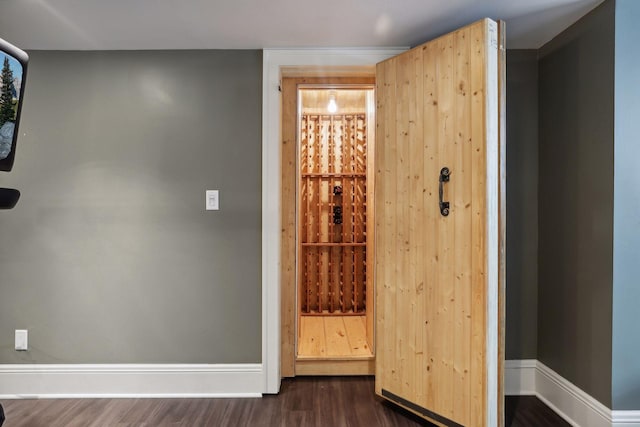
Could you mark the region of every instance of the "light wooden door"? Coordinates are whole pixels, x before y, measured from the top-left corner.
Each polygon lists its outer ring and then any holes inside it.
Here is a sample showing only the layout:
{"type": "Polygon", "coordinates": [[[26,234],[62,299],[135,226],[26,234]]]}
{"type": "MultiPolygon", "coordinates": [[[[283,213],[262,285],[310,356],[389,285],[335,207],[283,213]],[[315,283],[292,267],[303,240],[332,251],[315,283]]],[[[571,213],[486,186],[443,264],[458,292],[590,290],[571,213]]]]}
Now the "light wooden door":
{"type": "Polygon", "coordinates": [[[376,393],[440,425],[477,427],[502,425],[502,305],[504,233],[504,146],[501,142],[503,122],[501,115],[503,75],[502,30],[496,22],[485,19],[439,38],[377,65],[377,116],[375,176],[376,257],[375,268],[376,306],[376,393]],[[444,167],[450,170],[449,180],[439,178],[444,167]],[[440,199],[449,203],[448,216],[444,215],[440,199]]]}

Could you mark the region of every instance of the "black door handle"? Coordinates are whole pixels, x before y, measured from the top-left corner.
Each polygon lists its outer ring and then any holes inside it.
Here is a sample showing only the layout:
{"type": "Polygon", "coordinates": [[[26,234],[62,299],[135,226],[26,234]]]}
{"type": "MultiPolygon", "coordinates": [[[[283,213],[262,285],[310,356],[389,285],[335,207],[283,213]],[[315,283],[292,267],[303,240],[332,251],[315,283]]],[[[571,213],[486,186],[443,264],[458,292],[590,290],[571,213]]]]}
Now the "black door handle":
{"type": "Polygon", "coordinates": [[[443,186],[445,182],[449,182],[450,178],[450,171],[448,167],[443,167],[440,172],[439,181],[439,203],[440,211],[442,216],[449,216],[449,209],[450,205],[448,201],[443,201],[443,186]]]}

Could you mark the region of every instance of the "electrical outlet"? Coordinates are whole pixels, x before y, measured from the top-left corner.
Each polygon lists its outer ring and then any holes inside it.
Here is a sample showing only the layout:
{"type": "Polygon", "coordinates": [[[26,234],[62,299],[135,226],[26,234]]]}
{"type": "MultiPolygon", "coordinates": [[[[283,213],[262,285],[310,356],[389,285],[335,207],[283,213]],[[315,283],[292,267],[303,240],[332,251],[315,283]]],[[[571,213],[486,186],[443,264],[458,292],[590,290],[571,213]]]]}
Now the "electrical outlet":
{"type": "Polygon", "coordinates": [[[28,330],[15,330],[15,350],[20,351],[24,351],[28,350],[28,330]]]}

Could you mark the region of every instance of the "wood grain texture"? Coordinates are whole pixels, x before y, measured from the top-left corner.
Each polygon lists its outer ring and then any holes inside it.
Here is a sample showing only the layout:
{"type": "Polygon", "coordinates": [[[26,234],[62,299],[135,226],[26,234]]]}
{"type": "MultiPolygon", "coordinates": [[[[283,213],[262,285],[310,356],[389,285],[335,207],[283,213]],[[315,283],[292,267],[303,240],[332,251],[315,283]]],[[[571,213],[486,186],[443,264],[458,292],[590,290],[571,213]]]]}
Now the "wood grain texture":
{"type": "MultiPolygon", "coordinates": [[[[7,420],[4,427],[135,427],[146,426],[163,427],[167,426],[180,427],[204,426],[307,427],[345,426],[356,427],[414,427],[432,425],[374,395],[373,377],[300,377],[295,379],[284,380],[279,394],[256,399],[111,399],[7,400],[2,402],[6,411],[7,420]]],[[[506,397],[506,425],[514,427],[566,427],[570,425],[534,396],[506,397]]]]}
{"type": "Polygon", "coordinates": [[[297,308],[296,303],[295,287],[297,275],[296,270],[296,205],[295,201],[297,184],[296,175],[296,124],[297,118],[296,101],[296,79],[282,79],[282,134],[281,157],[281,223],[282,227],[281,236],[281,264],[280,268],[281,282],[281,376],[286,377],[294,376],[295,358],[295,337],[297,308]]]}
{"type": "Polygon", "coordinates": [[[367,337],[367,320],[368,316],[360,317],[362,316],[354,317],[343,316],[343,320],[347,336],[349,340],[351,355],[355,357],[372,357],[373,355],[371,346],[367,337]]]}
{"type": "Polygon", "coordinates": [[[459,391],[461,397],[454,396],[453,413],[470,413],[470,388],[467,387],[472,350],[470,337],[471,331],[471,295],[468,290],[473,286],[470,257],[471,251],[471,240],[467,237],[472,235],[471,223],[472,171],[471,129],[472,111],[470,103],[466,101],[470,86],[470,31],[465,29],[455,34],[453,51],[455,64],[453,81],[455,94],[455,121],[457,125],[453,137],[455,152],[452,160],[459,171],[451,182],[453,208],[463,210],[464,220],[455,222],[454,237],[454,258],[461,260],[451,280],[455,283],[454,293],[455,303],[453,304],[456,320],[454,328],[454,379],[453,390],[459,391]]]}
{"type": "Polygon", "coordinates": [[[332,358],[372,358],[373,355],[366,336],[366,316],[359,315],[347,316],[306,316],[301,317],[298,346],[298,360],[305,359],[332,358]]]}
{"type": "Polygon", "coordinates": [[[373,358],[358,358],[351,357],[347,358],[335,358],[313,359],[296,359],[296,376],[366,376],[375,374],[375,363],[373,358]]]}
{"type": "Polygon", "coordinates": [[[390,60],[377,65],[376,80],[376,118],[377,122],[376,137],[376,170],[375,185],[376,201],[375,210],[376,232],[375,276],[376,306],[376,393],[381,394],[382,384],[395,390],[399,389],[399,381],[390,361],[394,359],[397,328],[394,324],[395,302],[394,270],[395,244],[395,208],[390,199],[396,191],[395,175],[396,147],[394,143],[396,118],[394,107],[396,102],[396,69],[394,60],[390,60]]]}
{"type": "Polygon", "coordinates": [[[480,21],[383,62],[377,67],[376,202],[376,271],[377,311],[376,392],[381,393],[382,389],[465,426],[482,426],[486,423],[487,405],[486,381],[487,293],[486,265],[487,259],[487,84],[487,21],[480,21]],[[451,170],[451,181],[443,184],[443,199],[450,202],[450,215],[442,216],[439,209],[439,173],[444,166],[451,170]]]}
{"type": "MultiPolygon", "coordinates": [[[[301,114],[299,157],[300,171],[298,220],[300,237],[298,252],[301,258],[299,280],[302,313],[329,315],[351,312],[366,313],[365,297],[366,287],[366,253],[367,241],[366,236],[367,206],[366,195],[368,191],[366,164],[366,154],[368,145],[366,112],[355,114],[301,114]],[[336,194],[335,188],[341,188],[342,192],[336,194]]],[[[299,90],[303,94],[311,89],[299,90]]],[[[367,109],[365,103],[360,110],[367,109]]]]}
{"type": "Polygon", "coordinates": [[[310,316],[301,316],[299,323],[298,352],[298,358],[305,357],[323,358],[328,356],[327,351],[327,343],[323,319],[310,316]]]}
{"type": "Polygon", "coordinates": [[[366,277],[364,301],[368,311],[366,318],[366,336],[369,347],[375,354],[375,299],[374,282],[373,278],[375,260],[374,256],[375,250],[375,222],[374,218],[375,194],[374,188],[375,174],[375,133],[376,129],[375,125],[376,121],[375,114],[375,93],[370,93],[367,102],[369,106],[367,113],[367,139],[373,142],[367,145],[367,151],[366,156],[367,162],[366,169],[367,173],[366,177],[368,185],[367,186],[366,203],[369,209],[366,221],[366,239],[369,249],[366,253],[366,277]]]}
{"type": "Polygon", "coordinates": [[[325,337],[327,345],[327,355],[334,357],[344,355],[351,355],[351,348],[343,319],[341,317],[333,316],[324,318],[325,337]]]}
{"type": "MultiPolygon", "coordinates": [[[[281,301],[281,376],[286,377],[295,376],[296,330],[302,296],[298,298],[296,294],[297,288],[296,284],[298,280],[308,280],[316,283],[318,279],[314,276],[308,278],[298,277],[296,266],[296,253],[297,249],[296,236],[298,232],[296,222],[297,160],[297,85],[302,84],[340,84],[344,85],[357,84],[374,84],[375,78],[362,71],[347,77],[298,77],[304,74],[303,70],[298,70],[295,77],[284,77],[281,82],[282,96],[281,197],[281,264],[280,269],[281,281],[280,285],[281,301]]],[[[316,203],[315,199],[309,201],[310,206],[316,203]]],[[[312,262],[310,254],[307,262],[312,262]]],[[[304,263],[304,258],[299,261],[304,263]]]]}
{"type": "Polygon", "coordinates": [[[306,89],[301,91],[302,105],[302,114],[327,114],[327,107],[330,95],[334,94],[339,114],[359,114],[365,111],[367,95],[367,91],[362,89],[345,87],[342,87],[338,87],[336,91],[332,91],[324,89],[306,89]]]}
{"type": "MultiPolygon", "coordinates": [[[[487,291],[486,276],[486,243],[484,238],[472,242],[472,269],[474,276],[472,283],[472,348],[481,348],[482,351],[472,352],[471,365],[471,372],[481,373],[473,378],[471,386],[471,413],[474,417],[471,424],[478,425],[484,425],[486,417],[486,317],[487,291]]],[[[486,170],[486,129],[485,116],[486,98],[485,94],[486,78],[486,54],[485,50],[487,33],[486,25],[473,28],[470,39],[472,56],[470,60],[471,67],[474,71],[471,77],[471,100],[473,110],[481,112],[480,117],[472,122],[471,134],[472,144],[472,170],[486,170]]],[[[486,176],[484,174],[472,182],[472,231],[485,237],[486,217],[486,176]]]]}

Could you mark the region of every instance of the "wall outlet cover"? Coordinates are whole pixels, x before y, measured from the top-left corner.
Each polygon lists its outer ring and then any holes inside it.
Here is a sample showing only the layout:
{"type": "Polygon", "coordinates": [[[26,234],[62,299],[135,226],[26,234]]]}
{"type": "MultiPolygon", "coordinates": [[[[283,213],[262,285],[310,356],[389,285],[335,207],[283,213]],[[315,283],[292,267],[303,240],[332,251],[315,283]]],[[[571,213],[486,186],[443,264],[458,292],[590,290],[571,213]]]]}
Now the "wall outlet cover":
{"type": "Polygon", "coordinates": [[[15,350],[20,351],[24,351],[28,350],[28,330],[15,330],[15,350]]]}
{"type": "Polygon", "coordinates": [[[206,190],[206,210],[219,210],[219,190],[206,190]]]}

